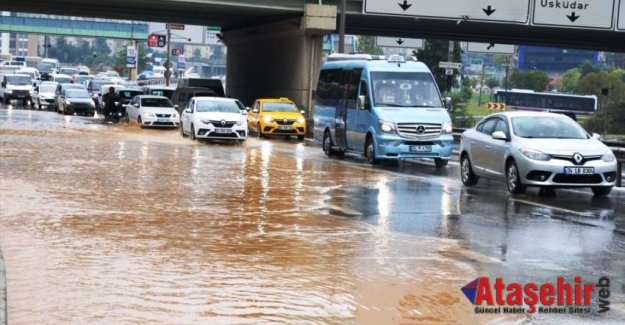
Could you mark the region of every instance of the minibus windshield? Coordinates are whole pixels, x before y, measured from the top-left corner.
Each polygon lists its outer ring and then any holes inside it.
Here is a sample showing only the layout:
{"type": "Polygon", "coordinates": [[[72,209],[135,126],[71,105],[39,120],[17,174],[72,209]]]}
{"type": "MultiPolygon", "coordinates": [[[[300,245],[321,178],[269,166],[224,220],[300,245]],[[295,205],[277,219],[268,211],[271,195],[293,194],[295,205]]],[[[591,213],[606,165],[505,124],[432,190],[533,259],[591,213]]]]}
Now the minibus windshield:
{"type": "Polygon", "coordinates": [[[372,72],[371,75],[373,95],[375,106],[382,107],[442,107],[442,103],[435,82],[430,74],[426,73],[412,72],[372,72]]]}

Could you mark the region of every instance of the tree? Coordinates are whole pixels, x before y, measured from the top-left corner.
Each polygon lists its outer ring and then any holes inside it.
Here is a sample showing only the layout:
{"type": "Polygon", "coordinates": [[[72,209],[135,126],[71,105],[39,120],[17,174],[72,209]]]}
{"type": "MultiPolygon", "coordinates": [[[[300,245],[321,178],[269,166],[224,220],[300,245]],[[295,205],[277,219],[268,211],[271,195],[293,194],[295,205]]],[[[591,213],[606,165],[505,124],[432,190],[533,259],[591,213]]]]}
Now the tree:
{"type": "Polygon", "coordinates": [[[560,91],[570,93],[574,92],[574,91],[581,76],[581,72],[580,72],[579,68],[574,68],[565,72],[562,77],[561,87],[560,91]]]}
{"type": "Polygon", "coordinates": [[[594,95],[599,99],[599,107],[597,113],[585,125],[588,130],[605,133],[625,133],[625,82],[621,79],[625,73],[623,70],[615,70],[609,73],[604,71],[588,73],[579,80],[577,87],[577,92],[581,94],[594,95]],[[604,94],[607,90],[607,95],[604,94]]]}
{"type": "MultiPolygon", "coordinates": [[[[443,40],[426,40],[423,48],[413,52],[418,60],[426,64],[432,72],[438,85],[441,90],[447,89],[448,77],[445,73],[445,69],[439,68],[439,61],[446,61],[461,62],[462,51],[458,42],[453,42],[453,49],[451,58],[449,58],[449,41],[443,40]]],[[[452,79],[460,72],[454,69],[452,79]]]]}
{"type": "Polygon", "coordinates": [[[600,67],[589,62],[584,62],[577,66],[581,74],[581,77],[585,76],[590,73],[602,71],[600,67]]]}
{"type": "Polygon", "coordinates": [[[536,70],[527,72],[518,71],[518,70],[513,72],[510,78],[511,83],[513,88],[530,89],[539,92],[545,91],[549,83],[550,79],[546,72],[536,70]]]}
{"type": "Polygon", "coordinates": [[[201,50],[200,48],[195,48],[192,53],[191,61],[196,62],[201,62],[203,59],[202,55],[201,50]]]}
{"type": "Polygon", "coordinates": [[[356,49],[358,53],[364,53],[374,55],[378,55],[382,54],[382,51],[376,44],[375,36],[358,36],[357,41],[356,49]]]}
{"type": "Polygon", "coordinates": [[[498,87],[500,85],[500,81],[497,78],[493,77],[489,77],[485,82],[486,86],[490,88],[491,89],[498,87]]]}

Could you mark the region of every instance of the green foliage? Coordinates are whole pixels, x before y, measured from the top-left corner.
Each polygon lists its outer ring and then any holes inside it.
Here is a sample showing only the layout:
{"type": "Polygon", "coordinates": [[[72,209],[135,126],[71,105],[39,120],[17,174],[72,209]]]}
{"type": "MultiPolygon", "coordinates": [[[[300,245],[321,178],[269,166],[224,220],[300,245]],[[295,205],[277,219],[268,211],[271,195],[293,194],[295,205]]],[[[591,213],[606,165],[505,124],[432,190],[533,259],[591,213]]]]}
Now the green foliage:
{"type": "Polygon", "coordinates": [[[500,85],[500,81],[497,78],[493,77],[489,77],[485,82],[486,86],[490,88],[491,89],[498,87],[500,85]]]}
{"type": "Polygon", "coordinates": [[[600,67],[589,62],[583,62],[577,67],[579,70],[581,74],[581,77],[583,77],[590,73],[602,71],[600,67]]]}
{"type": "Polygon", "coordinates": [[[596,114],[591,118],[586,121],[585,126],[589,132],[610,133],[616,133],[621,134],[625,133],[625,83],[622,79],[624,72],[621,70],[615,70],[611,72],[602,71],[589,73],[581,78],[578,83],[576,89],[578,93],[583,94],[596,95],[599,101],[599,107],[596,114]],[[604,89],[608,91],[607,96],[603,94],[604,89]]]}
{"type": "Polygon", "coordinates": [[[93,66],[97,64],[109,64],[113,62],[110,56],[111,51],[105,39],[97,38],[91,47],[88,42],[79,38],[77,45],[72,45],[68,43],[65,37],[61,36],[56,38],[55,45],[49,48],[48,53],[49,57],[58,59],[63,63],[76,65],[81,64],[93,66]]]}
{"type": "Polygon", "coordinates": [[[362,53],[374,55],[378,55],[382,54],[382,50],[376,45],[375,36],[358,36],[357,41],[356,50],[358,53],[362,53]]]}
{"type": "Polygon", "coordinates": [[[549,77],[546,72],[535,70],[530,72],[514,71],[511,76],[510,80],[512,88],[529,89],[539,92],[545,91],[549,83],[549,77]]]}
{"type": "Polygon", "coordinates": [[[465,92],[461,91],[457,91],[453,92],[450,92],[448,97],[451,98],[452,108],[450,113],[452,120],[452,124],[456,127],[465,128],[472,127],[474,123],[474,119],[472,115],[467,111],[468,101],[471,97],[467,98],[465,92]]]}
{"type": "Polygon", "coordinates": [[[570,93],[574,91],[576,86],[578,82],[581,77],[581,73],[578,67],[567,71],[562,77],[561,87],[560,91],[570,93]]]}
{"type": "MultiPolygon", "coordinates": [[[[445,40],[426,40],[423,48],[413,52],[418,60],[426,64],[430,69],[435,77],[438,87],[443,91],[447,89],[447,77],[444,69],[438,67],[440,61],[450,61],[448,51],[450,42],[445,40]]],[[[459,42],[453,42],[453,49],[451,61],[456,62],[461,62],[462,52],[459,42]]],[[[454,77],[460,72],[454,70],[454,77]]]]}

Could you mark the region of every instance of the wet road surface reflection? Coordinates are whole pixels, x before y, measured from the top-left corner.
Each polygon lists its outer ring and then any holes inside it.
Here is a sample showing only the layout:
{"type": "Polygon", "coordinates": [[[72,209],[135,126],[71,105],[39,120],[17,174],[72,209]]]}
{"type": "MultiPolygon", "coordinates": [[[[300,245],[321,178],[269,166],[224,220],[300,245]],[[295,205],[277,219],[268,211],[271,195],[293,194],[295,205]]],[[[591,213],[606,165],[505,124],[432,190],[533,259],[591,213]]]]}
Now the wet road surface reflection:
{"type": "MultiPolygon", "coordinates": [[[[244,144],[194,142],[179,135],[177,130],[141,129],[135,126],[102,124],[98,119],[16,109],[0,109],[0,243],[7,267],[9,324],[119,323],[168,324],[354,324],[503,323],[532,319],[517,315],[476,315],[459,288],[480,276],[503,276],[509,281],[545,281],[558,276],[611,276],[614,280],[613,309],[623,308],[624,237],[613,232],[618,219],[623,217],[623,195],[617,193],[607,200],[595,201],[588,194],[570,191],[548,199],[532,193],[513,199],[503,192],[503,184],[483,184],[468,190],[460,186],[456,166],[437,172],[429,165],[405,165],[398,168],[370,168],[351,158],[339,160],[325,158],[319,149],[296,141],[248,139],[244,144]]],[[[576,318],[534,318],[536,322],[575,321],[576,318]]],[[[624,314],[615,312],[608,320],[617,320],[624,314]]]]}

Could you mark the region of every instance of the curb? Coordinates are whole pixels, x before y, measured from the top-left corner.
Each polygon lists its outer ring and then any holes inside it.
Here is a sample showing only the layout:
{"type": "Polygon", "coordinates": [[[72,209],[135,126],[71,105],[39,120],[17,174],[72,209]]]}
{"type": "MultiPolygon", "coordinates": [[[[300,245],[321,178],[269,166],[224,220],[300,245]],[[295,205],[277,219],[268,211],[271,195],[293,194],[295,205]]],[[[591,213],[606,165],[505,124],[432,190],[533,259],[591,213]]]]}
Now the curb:
{"type": "Polygon", "coordinates": [[[0,325],[6,325],[8,321],[7,322],[8,317],[7,302],[7,294],[6,277],[4,260],[1,247],[0,250],[0,325]]]}

